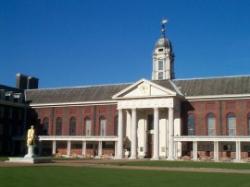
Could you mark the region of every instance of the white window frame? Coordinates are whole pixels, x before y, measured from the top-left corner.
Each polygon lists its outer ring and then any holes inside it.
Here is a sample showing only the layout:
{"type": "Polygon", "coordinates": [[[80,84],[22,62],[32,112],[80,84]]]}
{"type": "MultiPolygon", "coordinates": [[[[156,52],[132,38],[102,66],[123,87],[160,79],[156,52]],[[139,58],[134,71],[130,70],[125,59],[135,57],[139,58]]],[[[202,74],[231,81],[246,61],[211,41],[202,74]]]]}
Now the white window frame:
{"type": "Polygon", "coordinates": [[[164,71],[164,60],[163,59],[159,59],[158,62],[157,66],[158,64],[158,69],[157,67],[158,71],[164,71]],[[160,68],[161,66],[161,70],[160,68]],[[160,64],[161,64],[161,65],[160,66],[160,64]]]}
{"type": "Polygon", "coordinates": [[[87,136],[91,136],[92,134],[92,130],[91,126],[92,128],[92,123],[91,119],[87,118],[86,120],[85,118],[85,135],[87,136]]]}
{"type": "Polygon", "coordinates": [[[106,132],[107,120],[105,118],[101,118],[100,121],[100,136],[106,136],[106,132]]]}
{"type": "Polygon", "coordinates": [[[207,122],[208,136],[215,136],[216,134],[216,130],[215,125],[216,127],[216,121],[215,117],[213,113],[209,113],[207,116],[207,122]]]}
{"type": "Polygon", "coordinates": [[[236,125],[237,127],[236,122],[236,116],[234,114],[230,114],[228,115],[227,116],[227,124],[228,132],[228,136],[236,136],[236,125]]]}

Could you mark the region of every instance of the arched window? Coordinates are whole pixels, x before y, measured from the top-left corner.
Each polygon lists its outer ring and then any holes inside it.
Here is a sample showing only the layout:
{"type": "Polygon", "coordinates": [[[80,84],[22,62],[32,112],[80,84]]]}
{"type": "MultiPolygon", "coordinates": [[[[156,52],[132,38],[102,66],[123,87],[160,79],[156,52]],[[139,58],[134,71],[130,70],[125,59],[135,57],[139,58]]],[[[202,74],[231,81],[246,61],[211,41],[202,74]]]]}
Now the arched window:
{"type": "Polygon", "coordinates": [[[207,122],[208,136],[212,136],[216,135],[215,121],[215,117],[213,113],[209,113],[207,116],[207,122]]]}
{"type": "Polygon", "coordinates": [[[188,117],[188,125],[187,123],[188,131],[188,135],[191,135],[189,136],[195,135],[195,122],[194,115],[193,114],[189,114],[188,117]]]}
{"type": "Polygon", "coordinates": [[[76,135],[76,118],[75,117],[71,117],[70,119],[69,130],[69,135],[76,135]]]}
{"type": "Polygon", "coordinates": [[[250,114],[249,112],[247,120],[248,126],[248,135],[250,135],[250,114]]]}
{"type": "Polygon", "coordinates": [[[91,125],[91,119],[87,117],[85,119],[85,135],[87,136],[91,136],[92,134],[92,133],[91,130],[92,132],[91,128],[92,130],[91,125]]]}
{"type": "Polygon", "coordinates": [[[57,117],[56,120],[56,135],[62,135],[62,118],[61,117],[57,117]]]}
{"type": "Polygon", "coordinates": [[[100,120],[100,136],[106,136],[106,119],[103,117],[101,117],[100,120]]]}
{"type": "Polygon", "coordinates": [[[233,113],[229,113],[227,116],[227,125],[228,135],[231,136],[235,136],[236,134],[236,118],[234,114],[233,113]]]}
{"type": "Polygon", "coordinates": [[[48,135],[49,123],[49,119],[50,118],[46,117],[43,119],[42,130],[42,134],[44,135],[48,135]]]}

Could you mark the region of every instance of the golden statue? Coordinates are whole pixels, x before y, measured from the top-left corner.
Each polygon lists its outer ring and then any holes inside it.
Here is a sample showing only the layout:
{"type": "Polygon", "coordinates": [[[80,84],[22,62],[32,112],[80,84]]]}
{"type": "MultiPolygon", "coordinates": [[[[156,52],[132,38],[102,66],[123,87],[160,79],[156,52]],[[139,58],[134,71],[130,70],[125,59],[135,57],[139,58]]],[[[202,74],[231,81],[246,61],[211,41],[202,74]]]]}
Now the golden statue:
{"type": "Polygon", "coordinates": [[[35,134],[35,130],[33,124],[30,128],[29,130],[28,128],[27,135],[27,146],[34,145],[35,134]]]}

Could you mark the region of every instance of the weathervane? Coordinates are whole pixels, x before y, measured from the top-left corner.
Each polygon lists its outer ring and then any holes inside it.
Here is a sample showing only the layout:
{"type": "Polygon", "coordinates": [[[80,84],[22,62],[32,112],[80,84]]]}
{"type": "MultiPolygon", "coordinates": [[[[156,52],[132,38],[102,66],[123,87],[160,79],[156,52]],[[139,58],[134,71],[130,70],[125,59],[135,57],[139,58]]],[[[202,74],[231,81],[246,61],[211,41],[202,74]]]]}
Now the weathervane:
{"type": "Polygon", "coordinates": [[[166,25],[168,21],[167,19],[163,18],[161,22],[161,35],[164,39],[165,38],[166,32],[166,25]]]}

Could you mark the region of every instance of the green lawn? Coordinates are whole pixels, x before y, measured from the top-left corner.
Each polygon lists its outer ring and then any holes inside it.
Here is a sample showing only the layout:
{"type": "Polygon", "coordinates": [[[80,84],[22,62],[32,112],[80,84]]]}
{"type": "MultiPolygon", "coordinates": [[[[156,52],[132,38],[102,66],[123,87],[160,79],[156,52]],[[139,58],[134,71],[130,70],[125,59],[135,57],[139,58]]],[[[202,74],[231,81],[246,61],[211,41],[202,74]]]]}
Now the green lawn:
{"type": "Polygon", "coordinates": [[[1,161],[9,160],[8,159],[8,157],[2,157],[1,155],[0,160],[1,161]]]}
{"type": "Polygon", "coordinates": [[[209,187],[213,186],[220,187],[233,187],[237,186],[244,187],[249,187],[250,185],[249,175],[244,174],[202,173],[173,172],[157,171],[129,170],[96,168],[74,167],[60,167],[32,166],[30,167],[0,168],[0,185],[3,187],[72,187],[109,187],[113,186],[122,187],[164,187],[168,186],[171,187],[201,187],[209,187]]]}
{"type": "Polygon", "coordinates": [[[250,163],[242,163],[224,162],[210,162],[192,161],[130,161],[126,162],[115,162],[110,164],[125,166],[143,166],[162,167],[179,167],[198,168],[216,168],[235,169],[250,169],[250,163]]]}

